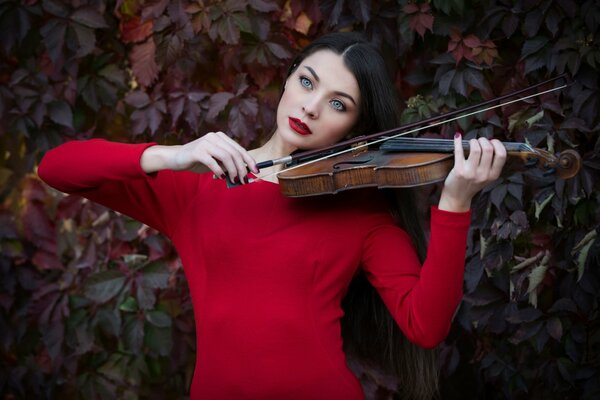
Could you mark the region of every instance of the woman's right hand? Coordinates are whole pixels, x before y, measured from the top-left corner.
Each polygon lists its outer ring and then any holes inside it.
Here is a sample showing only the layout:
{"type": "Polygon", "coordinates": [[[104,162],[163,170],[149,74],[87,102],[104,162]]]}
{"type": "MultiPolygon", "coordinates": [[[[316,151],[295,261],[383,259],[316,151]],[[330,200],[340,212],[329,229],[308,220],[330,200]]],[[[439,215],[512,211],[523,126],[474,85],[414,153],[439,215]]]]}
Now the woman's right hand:
{"type": "Polygon", "coordinates": [[[163,169],[170,169],[179,171],[188,170],[196,172],[205,172],[210,169],[216,176],[223,178],[227,175],[232,182],[243,182],[249,170],[257,174],[256,162],[245,149],[223,132],[211,132],[185,145],[169,146],[152,146],[145,150],[140,161],[142,168],[145,172],[150,173],[163,169]]]}

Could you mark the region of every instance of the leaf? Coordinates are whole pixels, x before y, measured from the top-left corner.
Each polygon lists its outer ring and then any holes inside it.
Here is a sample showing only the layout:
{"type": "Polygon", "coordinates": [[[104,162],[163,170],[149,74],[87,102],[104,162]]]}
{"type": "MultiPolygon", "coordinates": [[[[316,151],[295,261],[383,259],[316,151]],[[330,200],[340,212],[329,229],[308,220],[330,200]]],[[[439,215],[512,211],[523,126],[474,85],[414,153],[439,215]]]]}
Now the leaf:
{"type": "Polygon", "coordinates": [[[514,324],[518,324],[532,322],[537,320],[543,316],[543,313],[538,309],[530,307],[521,310],[517,310],[509,315],[506,319],[506,321],[514,324]]]}
{"type": "Polygon", "coordinates": [[[138,304],[140,309],[149,310],[153,308],[156,302],[156,297],[153,289],[142,286],[139,286],[136,291],[136,296],[138,304]]]}
{"type": "Polygon", "coordinates": [[[151,20],[143,22],[139,17],[135,16],[127,21],[120,24],[119,27],[121,35],[121,40],[125,43],[137,43],[142,42],[152,35],[154,24],[155,23],[151,20]]]}
{"type": "Polygon", "coordinates": [[[163,289],[167,287],[170,275],[170,272],[166,264],[162,262],[153,262],[148,265],[141,270],[142,274],[141,279],[141,284],[145,287],[155,289],[163,289]]]}
{"type": "Polygon", "coordinates": [[[594,240],[590,240],[581,250],[578,255],[577,258],[576,262],[577,266],[577,281],[580,281],[585,271],[586,262],[588,257],[589,252],[591,248],[595,241],[594,240]]]}
{"type": "Polygon", "coordinates": [[[103,28],[109,28],[105,21],[103,15],[98,12],[98,10],[91,6],[87,6],[76,10],[71,16],[70,18],[74,21],[90,28],[96,29],[103,28]]]}
{"type": "Polygon", "coordinates": [[[518,26],[520,21],[518,16],[514,14],[511,13],[504,17],[503,21],[502,22],[502,29],[507,38],[509,38],[513,35],[516,30],[518,26]]]}
{"type": "Polygon", "coordinates": [[[152,310],[147,312],[146,312],[145,316],[147,321],[153,325],[157,327],[162,328],[170,327],[172,323],[170,316],[162,311],[152,310]]]}
{"type": "Polygon", "coordinates": [[[124,286],[126,277],[121,271],[114,270],[100,272],[93,275],[86,281],[84,290],[86,296],[98,303],[103,303],[111,299],[119,293],[124,286]]]}
{"type": "Polygon", "coordinates": [[[559,341],[561,340],[563,333],[563,329],[561,321],[558,317],[553,317],[547,321],[546,328],[547,331],[550,336],[556,340],[559,341]]]}
{"type": "Polygon", "coordinates": [[[550,193],[540,204],[536,201],[534,201],[535,209],[535,217],[538,221],[540,216],[540,215],[543,210],[550,202],[554,196],[555,193],[550,193]]]}
{"type": "Polygon", "coordinates": [[[146,334],[144,338],[144,342],[147,347],[160,355],[164,356],[168,356],[170,354],[173,343],[172,336],[172,328],[160,328],[155,326],[151,324],[146,324],[146,334]]]}
{"type": "Polygon", "coordinates": [[[155,60],[156,48],[155,43],[152,37],[149,37],[147,41],[143,43],[134,45],[129,56],[132,67],[133,74],[142,87],[148,87],[157,79],[159,70],[155,60]]]}
{"type": "Polygon", "coordinates": [[[268,12],[277,11],[279,10],[278,5],[274,2],[267,1],[263,0],[249,0],[248,3],[251,8],[253,8],[258,11],[266,13],[268,12]]]}
{"type": "Polygon", "coordinates": [[[512,344],[516,345],[534,336],[541,330],[543,326],[543,322],[537,321],[538,322],[528,323],[522,324],[519,328],[508,340],[512,344]]]}
{"type": "Polygon", "coordinates": [[[548,269],[548,265],[542,262],[541,264],[532,269],[532,270],[528,276],[529,282],[527,293],[533,292],[541,283],[544,279],[546,275],[548,269]]]}
{"type": "Polygon", "coordinates": [[[576,304],[571,299],[567,298],[562,298],[558,300],[557,300],[548,311],[553,313],[556,312],[566,311],[574,313],[578,312],[576,304]]]}
{"type": "Polygon", "coordinates": [[[147,93],[138,90],[130,93],[124,98],[124,102],[138,109],[143,108],[150,104],[150,98],[147,93]]]}
{"type": "Polygon", "coordinates": [[[63,101],[57,100],[59,101],[54,101],[48,104],[48,113],[51,120],[61,125],[66,127],[73,128],[72,121],[73,123],[73,117],[71,109],[67,103],[63,101]]]}
{"type": "Polygon", "coordinates": [[[523,24],[523,32],[529,37],[534,37],[538,33],[542,23],[544,19],[544,15],[542,11],[538,8],[534,8],[533,10],[528,13],[523,24]]]}
{"type": "Polygon", "coordinates": [[[138,308],[137,301],[132,296],[128,296],[119,306],[119,310],[126,312],[134,312],[138,310],[138,308]]]}
{"type": "Polygon", "coordinates": [[[57,63],[59,59],[62,55],[67,27],[67,26],[63,21],[51,20],[43,26],[40,31],[42,35],[44,43],[47,49],[52,62],[57,63]]]}
{"type": "Polygon", "coordinates": [[[142,347],[144,339],[144,322],[136,317],[130,316],[126,322],[124,328],[123,336],[122,336],[125,347],[135,354],[139,353],[142,347]]]}
{"type": "Polygon", "coordinates": [[[209,103],[210,107],[206,116],[209,121],[214,121],[220,112],[224,110],[228,103],[230,99],[234,97],[233,93],[226,92],[219,92],[211,95],[209,103]]]}
{"type": "Polygon", "coordinates": [[[540,36],[527,40],[523,45],[521,52],[521,58],[523,59],[534,54],[538,52],[548,44],[549,40],[548,38],[540,36]]]}

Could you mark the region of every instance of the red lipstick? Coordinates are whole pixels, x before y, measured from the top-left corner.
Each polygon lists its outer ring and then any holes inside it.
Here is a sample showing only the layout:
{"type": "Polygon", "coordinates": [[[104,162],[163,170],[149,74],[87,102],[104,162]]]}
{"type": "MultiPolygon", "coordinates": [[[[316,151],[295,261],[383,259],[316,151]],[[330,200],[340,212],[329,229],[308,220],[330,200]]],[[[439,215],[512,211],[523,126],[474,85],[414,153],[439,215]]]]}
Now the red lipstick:
{"type": "Polygon", "coordinates": [[[312,134],[312,133],[308,126],[305,124],[299,119],[291,117],[289,117],[289,125],[292,130],[301,135],[308,135],[312,134]]]}

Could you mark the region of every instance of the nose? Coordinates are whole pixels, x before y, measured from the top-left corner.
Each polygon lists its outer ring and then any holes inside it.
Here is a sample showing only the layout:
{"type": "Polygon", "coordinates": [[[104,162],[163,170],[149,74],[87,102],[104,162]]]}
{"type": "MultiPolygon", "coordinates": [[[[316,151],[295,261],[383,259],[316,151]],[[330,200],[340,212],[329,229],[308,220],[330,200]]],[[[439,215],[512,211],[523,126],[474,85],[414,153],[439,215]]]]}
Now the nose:
{"type": "Polygon", "coordinates": [[[318,118],[319,114],[319,103],[317,98],[315,97],[310,97],[312,98],[307,98],[302,108],[303,111],[309,118],[313,119],[318,118]]]}

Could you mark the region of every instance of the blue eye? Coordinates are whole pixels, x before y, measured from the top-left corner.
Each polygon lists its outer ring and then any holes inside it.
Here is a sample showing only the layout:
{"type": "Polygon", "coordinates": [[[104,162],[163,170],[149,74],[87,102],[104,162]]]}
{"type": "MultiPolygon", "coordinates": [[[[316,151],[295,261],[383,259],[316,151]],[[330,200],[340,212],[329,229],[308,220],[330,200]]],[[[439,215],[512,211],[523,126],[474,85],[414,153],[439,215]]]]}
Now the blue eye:
{"type": "Polygon", "coordinates": [[[304,76],[300,76],[300,78],[299,79],[302,86],[309,89],[312,88],[312,84],[311,80],[304,76]]]}
{"type": "Polygon", "coordinates": [[[342,102],[339,100],[335,99],[330,102],[330,103],[333,108],[339,111],[346,111],[346,108],[343,102],[342,102]]]}

